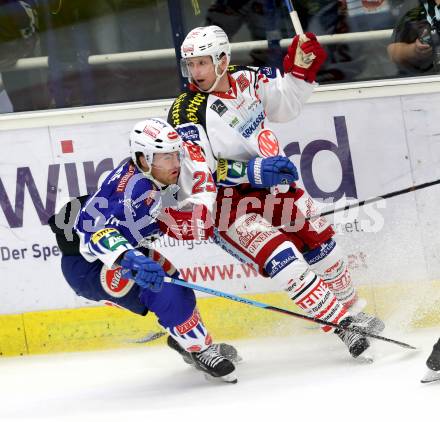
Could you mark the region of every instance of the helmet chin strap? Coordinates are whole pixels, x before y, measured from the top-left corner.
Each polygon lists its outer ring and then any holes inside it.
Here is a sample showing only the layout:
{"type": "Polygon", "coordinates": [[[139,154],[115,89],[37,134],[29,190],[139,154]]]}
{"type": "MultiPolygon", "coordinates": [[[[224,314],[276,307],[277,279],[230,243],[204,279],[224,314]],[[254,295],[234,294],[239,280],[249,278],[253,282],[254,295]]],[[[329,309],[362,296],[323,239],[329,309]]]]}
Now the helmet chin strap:
{"type": "Polygon", "coordinates": [[[160,182],[155,178],[153,177],[152,172],[152,164],[147,163],[149,169],[147,171],[143,170],[141,166],[139,166],[137,162],[135,164],[137,168],[138,168],[142,175],[149,179],[161,190],[165,187],[167,186],[167,185],[160,182]]]}
{"type": "Polygon", "coordinates": [[[218,68],[220,64],[218,62],[215,68],[216,79],[213,85],[208,90],[204,90],[191,78],[190,77],[190,82],[195,84],[201,92],[208,93],[210,93],[214,91],[218,84],[220,80],[225,74],[227,70],[227,65],[224,70],[221,74],[218,74],[218,68]]]}

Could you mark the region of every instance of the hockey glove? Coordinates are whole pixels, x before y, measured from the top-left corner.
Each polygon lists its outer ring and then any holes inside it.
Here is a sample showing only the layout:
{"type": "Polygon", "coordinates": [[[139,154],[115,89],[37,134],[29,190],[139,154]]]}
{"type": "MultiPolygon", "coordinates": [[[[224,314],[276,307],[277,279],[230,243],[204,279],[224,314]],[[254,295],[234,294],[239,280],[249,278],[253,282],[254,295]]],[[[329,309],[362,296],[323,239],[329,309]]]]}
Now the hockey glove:
{"type": "Polygon", "coordinates": [[[165,208],[159,219],[159,226],[162,231],[171,237],[181,240],[205,240],[209,238],[213,235],[213,226],[211,216],[206,206],[202,205],[195,205],[192,211],[182,211],[171,208],[165,208]]]}
{"type": "Polygon", "coordinates": [[[317,40],[316,36],[312,33],[308,32],[303,35],[296,35],[293,39],[291,44],[288,48],[286,56],[284,57],[283,66],[286,73],[290,73],[297,78],[310,82],[314,82],[316,79],[317,72],[327,58],[327,54],[317,40]]]}
{"type": "Polygon", "coordinates": [[[158,292],[162,289],[162,285],[164,281],[165,273],[161,266],[159,264],[135,249],[125,252],[121,261],[120,264],[122,266],[121,275],[124,278],[129,278],[131,279],[142,288],[147,288],[154,292],[158,292]]]}
{"type": "Polygon", "coordinates": [[[285,185],[289,185],[297,180],[298,180],[298,173],[295,166],[287,157],[281,156],[276,156],[272,157],[264,158],[259,157],[255,158],[248,162],[247,169],[247,173],[249,181],[252,187],[257,188],[267,188],[281,184],[285,185]]]}

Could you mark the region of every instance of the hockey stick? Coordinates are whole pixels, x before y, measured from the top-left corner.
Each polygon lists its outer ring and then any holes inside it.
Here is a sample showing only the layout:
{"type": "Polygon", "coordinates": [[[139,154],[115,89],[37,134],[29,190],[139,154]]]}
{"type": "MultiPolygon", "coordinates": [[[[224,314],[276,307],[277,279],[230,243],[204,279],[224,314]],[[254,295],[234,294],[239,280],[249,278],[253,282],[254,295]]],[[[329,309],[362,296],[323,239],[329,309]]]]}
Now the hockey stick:
{"type": "Polygon", "coordinates": [[[291,0],[284,0],[285,4],[289,12],[290,17],[296,34],[300,35],[304,34],[303,28],[298,16],[297,12],[294,10],[293,5],[291,0]]]}
{"type": "Polygon", "coordinates": [[[383,199],[387,199],[396,196],[412,192],[432,186],[440,184],[440,179],[432,181],[417,185],[412,186],[407,188],[396,191],[391,192],[382,196],[379,196],[361,201],[357,203],[348,205],[330,210],[305,218],[304,220],[307,221],[311,219],[328,215],[343,211],[350,210],[348,209],[359,207],[379,201],[383,199]]]}
{"type": "Polygon", "coordinates": [[[281,313],[306,320],[323,325],[329,326],[347,331],[355,332],[364,336],[373,338],[398,345],[405,348],[412,349],[416,349],[416,347],[410,345],[402,342],[371,333],[368,333],[358,327],[343,327],[337,324],[333,323],[317,318],[315,318],[288,310],[263,303],[224,292],[201,286],[188,282],[179,278],[165,277],[165,281],[171,283],[195,290],[199,291],[238,302],[265,309],[281,313]]]}
{"type": "MultiPolygon", "coordinates": [[[[297,12],[294,10],[293,5],[291,0],[284,0],[284,2],[289,12],[290,17],[296,34],[300,36],[301,41],[305,41],[308,39],[307,38],[304,34],[303,28],[299,18],[297,12]]],[[[312,62],[315,58],[315,56],[313,52],[312,53],[306,54],[302,53],[304,62],[308,64],[312,62]]]]}

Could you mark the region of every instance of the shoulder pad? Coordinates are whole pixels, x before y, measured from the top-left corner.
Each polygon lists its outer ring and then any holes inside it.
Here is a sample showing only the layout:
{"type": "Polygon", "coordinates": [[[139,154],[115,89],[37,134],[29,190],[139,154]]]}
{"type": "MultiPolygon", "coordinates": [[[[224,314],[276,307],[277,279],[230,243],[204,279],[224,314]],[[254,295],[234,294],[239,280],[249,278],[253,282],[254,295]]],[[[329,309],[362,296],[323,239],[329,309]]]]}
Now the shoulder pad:
{"type": "Polygon", "coordinates": [[[204,119],[203,114],[204,108],[206,107],[207,99],[209,94],[200,92],[187,91],[178,96],[169,110],[168,121],[173,127],[185,123],[189,123],[189,122],[202,124],[204,119]]]}
{"type": "Polygon", "coordinates": [[[242,65],[231,65],[229,66],[228,67],[228,71],[231,75],[232,74],[242,71],[246,71],[255,72],[259,69],[258,68],[242,65]]]}

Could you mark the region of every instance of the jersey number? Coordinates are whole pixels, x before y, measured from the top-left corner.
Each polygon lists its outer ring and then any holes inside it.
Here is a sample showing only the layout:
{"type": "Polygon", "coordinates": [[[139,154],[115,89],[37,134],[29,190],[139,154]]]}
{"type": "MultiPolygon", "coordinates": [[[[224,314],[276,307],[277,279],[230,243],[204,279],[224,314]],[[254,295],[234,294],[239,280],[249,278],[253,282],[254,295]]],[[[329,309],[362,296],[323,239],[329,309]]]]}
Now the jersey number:
{"type": "Polygon", "coordinates": [[[210,192],[216,192],[216,188],[215,183],[211,174],[200,171],[194,172],[193,177],[195,181],[192,191],[193,194],[201,193],[205,191],[210,192]]]}

